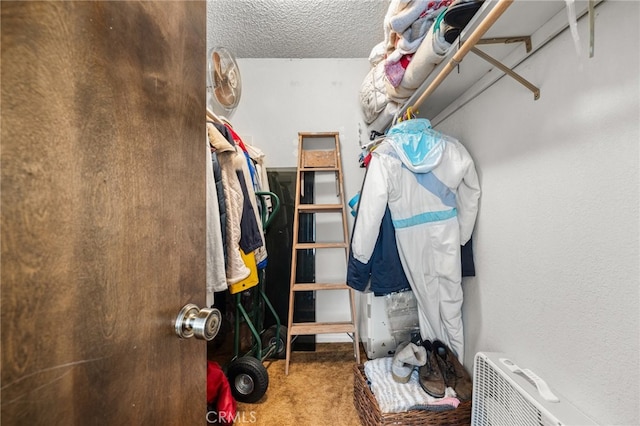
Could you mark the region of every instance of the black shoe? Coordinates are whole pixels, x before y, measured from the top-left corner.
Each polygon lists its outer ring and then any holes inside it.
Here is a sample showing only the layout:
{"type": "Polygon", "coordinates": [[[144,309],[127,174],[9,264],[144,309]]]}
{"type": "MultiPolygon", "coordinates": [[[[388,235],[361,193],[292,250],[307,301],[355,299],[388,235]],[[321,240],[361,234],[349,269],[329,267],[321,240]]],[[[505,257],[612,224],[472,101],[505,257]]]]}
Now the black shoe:
{"type": "Polygon", "coordinates": [[[422,343],[427,352],[427,360],[425,365],[419,368],[419,382],[422,389],[428,394],[436,398],[441,398],[445,396],[445,390],[446,388],[444,379],[434,351],[432,348],[431,342],[427,340],[422,343]]]}
{"type": "Polygon", "coordinates": [[[446,386],[454,389],[458,398],[463,401],[471,399],[472,393],[472,381],[470,376],[460,362],[455,354],[441,341],[434,341],[432,345],[433,354],[436,354],[436,358],[442,372],[444,380],[446,386]]]}
{"type": "Polygon", "coordinates": [[[465,28],[466,26],[483,4],[483,1],[473,0],[459,0],[453,2],[447,9],[445,12],[444,19],[445,23],[453,27],[461,29],[465,28]]]}
{"type": "Polygon", "coordinates": [[[443,29],[443,33],[445,41],[450,44],[454,42],[458,37],[461,31],[461,29],[454,27],[446,25],[445,25],[443,29]]]}

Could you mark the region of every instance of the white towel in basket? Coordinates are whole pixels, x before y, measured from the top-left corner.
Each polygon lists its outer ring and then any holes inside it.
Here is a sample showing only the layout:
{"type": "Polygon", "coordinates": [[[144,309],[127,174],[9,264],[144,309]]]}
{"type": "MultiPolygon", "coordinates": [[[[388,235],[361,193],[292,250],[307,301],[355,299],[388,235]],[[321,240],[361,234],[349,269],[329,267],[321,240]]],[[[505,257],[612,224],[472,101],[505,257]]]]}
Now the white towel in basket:
{"type": "Polygon", "coordinates": [[[404,384],[394,381],[391,373],[392,357],[384,357],[364,362],[364,370],[372,391],[377,400],[381,413],[392,413],[405,412],[414,409],[419,409],[435,411],[443,411],[457,408],[460,402],[456,397],[455,391],[451,387],[447,387],[443,398],[435,398],[427,394],[421,387],[419,383],[419,376],[417,367],[413,372],[409,381],[404,384]]]}

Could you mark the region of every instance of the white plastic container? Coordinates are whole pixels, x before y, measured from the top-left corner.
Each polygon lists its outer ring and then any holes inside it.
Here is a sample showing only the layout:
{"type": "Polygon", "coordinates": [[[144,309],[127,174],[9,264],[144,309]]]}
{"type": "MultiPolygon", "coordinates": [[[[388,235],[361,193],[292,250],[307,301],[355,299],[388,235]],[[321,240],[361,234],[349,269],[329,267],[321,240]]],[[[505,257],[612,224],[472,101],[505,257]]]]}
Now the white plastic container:
{"type": "Polygon", "coordinates": [[[358,308],[358,325],[361,340],[368,358],[374,359],[393,355],[396,347],[396,343],[390,332],[388,319],[384,297],[376,297],[371,293],[357,293],[359,299],[358,308]]]}
{"type": "Polygon", "coordinates": [[[371,293],[358,293],[359,300],[358,309],[358,324],[360,336],[368,358],[373,359],[393,355],[397,346],[401,341],[409,339],[412,332],[419,332],[417,309],[417,305],[412,292],[405,292],[376,297],[371,293]]]}

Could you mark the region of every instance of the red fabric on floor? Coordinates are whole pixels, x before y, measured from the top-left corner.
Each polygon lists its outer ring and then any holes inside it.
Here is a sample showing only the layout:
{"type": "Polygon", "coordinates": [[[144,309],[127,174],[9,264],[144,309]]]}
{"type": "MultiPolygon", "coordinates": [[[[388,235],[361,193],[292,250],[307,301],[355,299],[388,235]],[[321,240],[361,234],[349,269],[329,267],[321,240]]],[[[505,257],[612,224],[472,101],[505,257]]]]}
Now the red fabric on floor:
{"type": "Polygon", "coordinates": [[[207,403],[212,404],[216,407],[217,417],[220,421],[224,421],[229,424],[233,423],[236,415],[237,407],[237,403],[231,393],[231,389],[228,380],[218,362],[207,361],[207,403]]]}

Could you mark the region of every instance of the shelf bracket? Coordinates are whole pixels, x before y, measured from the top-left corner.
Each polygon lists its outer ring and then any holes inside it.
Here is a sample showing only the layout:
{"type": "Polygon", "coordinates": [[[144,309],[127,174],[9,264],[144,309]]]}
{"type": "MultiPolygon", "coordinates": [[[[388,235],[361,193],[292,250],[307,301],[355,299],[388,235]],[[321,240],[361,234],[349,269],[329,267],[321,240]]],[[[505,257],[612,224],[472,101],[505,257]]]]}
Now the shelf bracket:
{"type": "Polygon", "coordinates": [[[492,38],[480,39],[475,45],[494,44],[503,44],[520,43],[520,42],[525,43],[526,53],[530,53],[532,49],[532,44],[530,36],[514,36],[510,37],[496,37],[492,38]]]}
{"type": "MultiPolygon", "coordinates": [[[[438,87],[443,82],[453,69],[455,69],[469,51],[498,19],[513,2],[515,0],[497,0],[495,5],[473,31],[465,42],[460,46],[458,50],[447,62],[441,63],[441,68],[433,80],[428,85],[413,104],[412,109],[417,110],[422,104],[438,87]]],[[[408,105],[404,105],[395,115],[392,124],[395,124],[400,116],[406,111],[408,105]]]]}
{"type": "Polygon", "coordinates": [[[505,73],[517,81],[528,89],[532,92],[534,96],[534,100],[538,100],[540,97],[540,89],[518,74],[511,69],[500,62],[474,46],[469,50],[484,60],[488,62],[505,73]]]}

